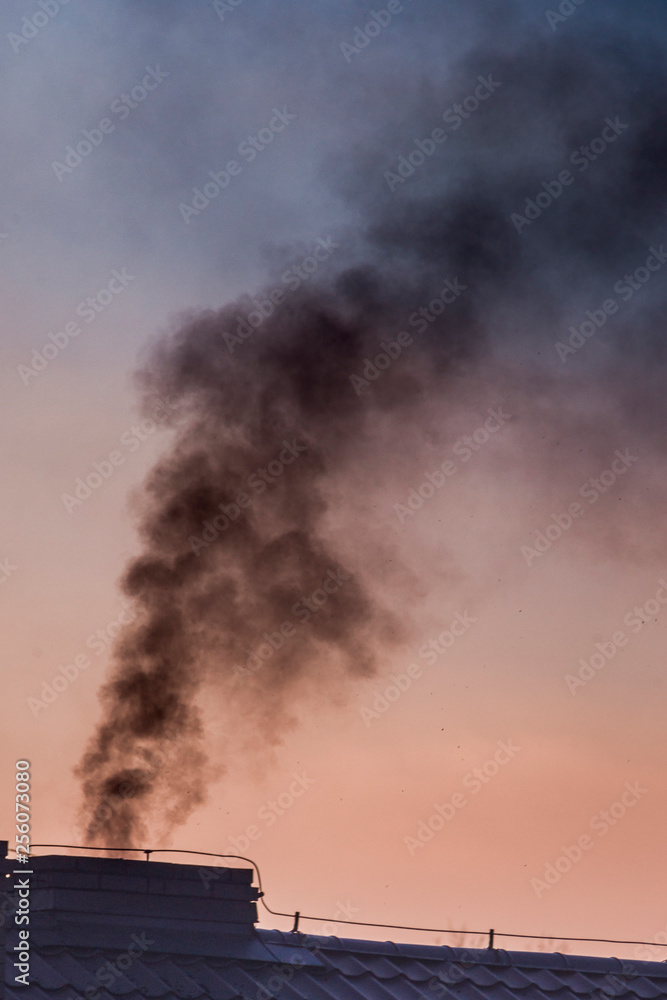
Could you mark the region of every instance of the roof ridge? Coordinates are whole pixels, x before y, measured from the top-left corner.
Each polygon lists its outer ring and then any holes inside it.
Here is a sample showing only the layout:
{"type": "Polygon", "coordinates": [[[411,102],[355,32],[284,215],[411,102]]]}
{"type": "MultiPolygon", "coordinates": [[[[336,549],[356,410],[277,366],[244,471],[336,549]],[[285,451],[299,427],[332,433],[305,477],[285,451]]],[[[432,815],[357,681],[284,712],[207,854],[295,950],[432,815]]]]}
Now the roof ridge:
{"type": "Polygon", "coordinates": [[[523,951],[512,951],[504,949],[482,949],[460,948],[444,945],[401,943],[305,934],[269,929],[257,928],[256,933],[268,943],[273,942],[311,950],[331,951],[400,957],[439,960],[448,959],[453,963],[493,967],[536,968],[559,972],[592,972],[624,974],[629,964],[646,974],[667,978],[667,962],[621,959],[614,957],[571,955],[558,952],[551,953],[523,951]]]}

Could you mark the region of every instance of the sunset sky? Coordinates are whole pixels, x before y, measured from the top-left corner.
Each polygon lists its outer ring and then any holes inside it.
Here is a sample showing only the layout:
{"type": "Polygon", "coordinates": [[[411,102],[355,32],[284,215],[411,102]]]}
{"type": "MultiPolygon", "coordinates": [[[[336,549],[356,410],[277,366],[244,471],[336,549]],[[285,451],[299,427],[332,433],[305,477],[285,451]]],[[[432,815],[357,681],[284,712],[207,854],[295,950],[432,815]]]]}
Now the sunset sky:
{"type": "MultiPolygon", "coordinates": [[[[328,0],[99,0],[5,0],[1,11],[4,177],[0,195],[5,491],[0,574],[3,656],[1,836],[13,842],[13,763],[31,761],[34,844],[86,844],[115,847],[90,817],[103,788],[153,753],[138,809],[137,844],[237,854],[258,862],[270,908],[327,917],[304,929],[343,936],[458,943],[446,935],[345,927],[340,920],[544,935],[543,950],[667,959],[667,949],[561,942],[564,936],[667,942],[664,648],[667,613],[664,288],[667,271],[667,15],[655,2],[482,0],[382,0],[376,5],[328,0]],[[85,764],[90,798],[82,819],[82,779],[73,773],[101,733],[114,733],[109,759],[85,764]],[[101,704],[98,690],[113,677],[117,685],[101,704]]],[[[261,911],[261,926],[292,926],[261,911]]]]}

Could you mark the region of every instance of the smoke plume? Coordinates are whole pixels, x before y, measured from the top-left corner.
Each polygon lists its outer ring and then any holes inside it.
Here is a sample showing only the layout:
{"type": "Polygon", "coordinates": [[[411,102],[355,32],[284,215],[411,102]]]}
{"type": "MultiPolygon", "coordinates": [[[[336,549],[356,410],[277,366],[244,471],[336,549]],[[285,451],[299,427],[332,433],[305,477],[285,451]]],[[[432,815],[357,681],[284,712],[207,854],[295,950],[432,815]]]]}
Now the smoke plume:
{"type": "Polygon", "coordinates": [[[358,208],[358,228],[335,233],[329,261],[297,288],[286,291],[271,273],[263,290],[212,312],[193,313],[153,345],[138,376],[146,417],[161,411],[170,427],[171,445],[147,478],[137,505],[141,552],[128,566],[121,585],[139,611],[117,644],[112,672],[101,692],[102,720],[80,766],[87,837],[103,846],[133,846],[156,816],[164,833],[205,799],[208,783],[230,765],[207,759],[200,699],[211,691],[223,720],[241,712],[261,741],[271,746],[294,724],[302,699],[333,695],[349,682],[381,671],[410,628],[362,571],[344,559],[332,526],[341,492],[351,480],[362,449],[392,439],[380,427],[420,440],[432,404],[445,414],[487,379],[513,394],[522,445],[519,463],[530,457],[535,476],[553,475],[553,457],[581,466],[631,440],[658,451],[664,415],[662,305],[664,278],[660,273],[591,342],[561,357],[556,347],[613,293],[613,285],[644,264],[653,247],[661,259],[667,181],[667,64],[663,45],[639,29],[587,20],[582,8],[577,30],[525,27],[517,16],[515,36],[483,41],[451,70],[444,90],[427,80],[408,89],[402,105],[382,108],[372,141],[328,169],[330,186],[358,208]],[[474,91],[482,77],[492,93],[451,130],[443,113],[474,91]],[[422,145],[439,126],[448,133],[443,145],[422,145]],[[408,158],[418,137],[422,155],[408,158]]]}

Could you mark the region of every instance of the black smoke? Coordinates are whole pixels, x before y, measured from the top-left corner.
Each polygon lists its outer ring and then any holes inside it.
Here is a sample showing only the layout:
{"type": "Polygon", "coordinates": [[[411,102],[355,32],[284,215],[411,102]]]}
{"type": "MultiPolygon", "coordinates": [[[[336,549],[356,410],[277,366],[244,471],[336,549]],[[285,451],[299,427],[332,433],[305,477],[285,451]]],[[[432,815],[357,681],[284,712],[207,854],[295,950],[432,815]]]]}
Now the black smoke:
{"type": "Polygon", "coordinates": [[[138,510],[140,552],[127,568],[121,586],[141,612],[119,641],[110,678],[102,690],[102,720],[79,769],[85,792],[84,817],[89,838],[104,845],[136,843],[154,815],[168,828],[205,800],[208,782],[230,765],[207,760],[200,699],[212,691],[222,719],[242,714],[258,743],[275,744],[295,721],[302,699],[333,696],[350,681],[382,670],[409,624],[379,598],[372,581],[343,560],[331,524],[340,491],[351,481],[362,449],[373,445],[380,425],[419,436],[431,402],[445,410],[484,378],[513,389],[527,450],[516,462],[535,456],[535,475],[553,475],[553,450],[563,464],[613,452],[623,432],[659,454],[664,420],[664,277],[658,271],[612,324],[563,361],[555,347],[613,292],[613,285],[638,269],[664,236],[667,187],[667,65],[663,34],[640,20],[600,19],[584,10],[556,32],[521,19],[519,4],[502,4],[512,24],[492,40],[480,20],[480,42],[449,70],[447,86],[413,80],[398,105],[379,104],[371,138],[322,168],[330,186],[357,209],[358,226],[335,234],[340,247],[318,273],[276,302],[274,274],[262,290],[215,311],[195,312],[152,346],[137,378],[147,414],[168,400],[173,441],[144,484],[138,510]],[[387,180],[421,140],[443,125],[443,113],[490,76],[498,83],[493,93],[398,183],[387,180]],[[459,290],[440,307],[447,280],[459,290]],[[411,336],[394,359],[399,330],[411,336]],[[265,311],[252,333],[248,315],[265,311]],[[326,592],[322,605],[303,601],[326,592]],[[566,169],[573,181],[557,180],[566,169]]]}

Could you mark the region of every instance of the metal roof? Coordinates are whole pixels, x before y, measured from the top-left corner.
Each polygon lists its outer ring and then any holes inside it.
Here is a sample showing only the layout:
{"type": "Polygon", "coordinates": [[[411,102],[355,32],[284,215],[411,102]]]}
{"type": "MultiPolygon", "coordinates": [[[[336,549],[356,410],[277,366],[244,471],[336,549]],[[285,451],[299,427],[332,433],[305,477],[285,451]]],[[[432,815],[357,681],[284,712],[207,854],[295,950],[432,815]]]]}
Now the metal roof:
{"type": "Polygon", "coordinates": [[[315,936],[256,928],[259,889],[252,884],[252,870],[94,857],[48,856],[31,858],[30,869],[0,859],[0,876],[6,876],[0,924],[0,955],[4,954],[4,977],[0,977],[0,1000],[296,1000],[537,1000],[667,1000],[667,963],[485,949],[479,950],[315,936]],[[11,914],[17,908],[16,881],[29,878],[30,920],[30,985],[15,982],[18,932],[11,914]]]}
{"type": "Polygon", "coordinates": [[[32,954],[30,988],[5,980],[6,1000],[118,1000],[260,1000],[441,1000],[559,1000],[593,998],[597,1000],[667,998],[667,963],[629,962],[616,959],[493,950],[479,950],[311,936],[275,931],[255,930],[256,957],[240,958],[161,953],[148,949],[130,961],[121,971],[115,963],[128,953],[112,949],[47,946],[32,954]]]}

